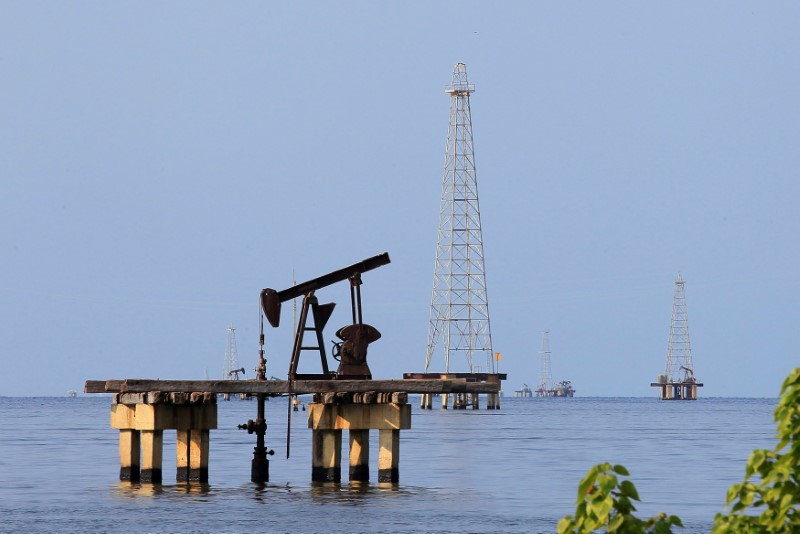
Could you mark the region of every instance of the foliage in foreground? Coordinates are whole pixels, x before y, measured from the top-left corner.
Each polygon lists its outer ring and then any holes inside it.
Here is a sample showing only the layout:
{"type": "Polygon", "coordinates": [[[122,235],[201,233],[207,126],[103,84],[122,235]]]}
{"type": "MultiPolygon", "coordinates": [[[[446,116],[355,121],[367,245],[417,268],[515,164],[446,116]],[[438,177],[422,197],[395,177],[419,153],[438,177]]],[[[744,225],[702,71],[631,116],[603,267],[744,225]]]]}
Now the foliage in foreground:
{"type": "Polygon", "coordinates": [[[672,525],[682,526],[681,520],[676,516],[668,516],[663,513],[646,520],[641,520],[633,515],[635,508],[632,501],[640,501],[635,485],[629,480],[620,480],[617,475],[630,476],[625,466],[604,463],[592,467],[579,485],[577,504],[575,515],[562,518],[558,525],[558,534],[575,533],[590,533],[605,525],[609,533],[670,533],[672,525]]]}
{"type": "MultiPolygon", "coordinates": [[[[774,414],[779,442],[773,450],[755,449],[749,456],[743,482],[734,484],[728,491],[726,501],[727,512],[716,514],[711,534],[788,534],[800,532],[800,368],[795,368],[782,384],[780,400],[774,414]]],[[[632,501],[639,501],[638,491],[630,480],[619,480],[617,475],[630,476],[624,466],[605,463],[592,467],[579,485],[576,514],[562,518],[558,525],[558,534],[588,534],[604,527],[608,533],[631,534],[647,533],[672,534],[672,526],[683,527],[680,518],[662,513],[647,520],[642,520],[634,516],[635,508],[632,501]]]]}
{"type": "Polygon", "coordinates": [[[729,512],[717,514],[712,531],[714,534],[741,533],[800,533],[800,368],[795,368],[781,387],[781,397],[773,416],[777,424],[778,443],[773,450],[761,449],[754,450],[749,456],[743,482],[734,484],[728,491],[726,502],[729,512]],[[757,474],[758,481],[751,481],[757,474]]]}

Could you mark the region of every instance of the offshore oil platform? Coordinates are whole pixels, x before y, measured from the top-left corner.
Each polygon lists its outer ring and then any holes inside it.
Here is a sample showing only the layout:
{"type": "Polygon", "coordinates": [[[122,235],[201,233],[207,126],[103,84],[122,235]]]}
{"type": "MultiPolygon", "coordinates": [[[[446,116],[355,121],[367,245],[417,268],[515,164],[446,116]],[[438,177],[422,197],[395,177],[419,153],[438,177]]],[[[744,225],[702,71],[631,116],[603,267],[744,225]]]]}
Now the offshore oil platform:
{"type": "Polygon", "coordinates": [[[673,305],[665,371],[663,374],[659,374],[656,382],[650,383],[651,387],[658,387],[660,400],[697,400],[697,388],[704,386],[696,378],[694,374],[686,306],[685,283],[679,272],[675,281],[673,305]]]}
{"type": "MultiPolygon", "coordinates": [[[[370,432],[378,432],[378,483],[396,484],[399,479],[400,432],[412,428],[408,394],[421,394],[424,409],[429,408],[432,396],[441,396],[443,409],[452,397],[454,408],[478,407],[479,395],[487,395],[487,409],[499,409],[501,381],[507,376],[498,372],[499,354],[492,354],[475,174],[469,96],[475,87],[467,82],[465,65],[457,62],[448,92],[451,103],[442,203],[425,373],[406,373],[402,379],[373,379],[367,360],[367,347],[382,338],[379,330],[363,321],[361,293],[364,273],[391,263],[387,252],[279,291],[265,287],[260,294],[258,365],[253,379],[240,379],[245,369],[238,367],[233,327],[228,328],[229,342],[222,380],[174,380],[128,379],[86,380],[85,393],[113,394],[110,413],[111,427],[119,431],[120,481],[161,484],[164,430],[176,431],[176,481],[208,483],[210,431],[217,428],[217,396],[238,395],[255,400],[256,416],[237,427],[256,437],[251,460],[251,482],[262,484],[269,481],[269,457],[275,453],[267,445],[266,401],[271,397],[288,396],[286,419],[290,422],[297,395],[314,394],[313,402],[308,405],[308,427],[311,431],[311,478],[314,483],[341,483],[343,457],[343,430],[349,433],[349,481],[359,483],[370,480],[370,432]],[[302,297],[286,380],[266,376],[264,318],[272,327],[279,328],[282,304],[302,297]],[[342,281],[350,286],[351,322],[334,332],[338,339],[330,352],[325,348],[323,333],[336,303],[319,303],[317,292],[342,281]],[[445,349],[444,373],[427,372],[440,337],[445,349]],[[460,351],[467,358],[467,372],[450,372],[450,351],[460,351]],[[483,370],[476,362],[482,355],[487,359],[483,370]],[[329,355],[339,366],[329,363],[329,355]]],[[[291,425],[287,423],[286,458],[290,455],[291,425]]]]}
{"type": "MultiPolygon", "coordinates": [[[[449,125],[446,146],[430,313],[429,330],[424,373],[404,373],[405,379],[449,379],[475,383],[500,383],[508,375],[499,373],[500,353],[493,353],[480,214],[471,117],[470,96],[475,90],[474,84],[469,83],[465,63],[457,63],[454,67],[451,83],[444,90],[450,97],[449,125]],[[428,371],[438,354],[443,354],[444,370],[437,372],[428,371]],[[457,370],[451,369],[451,364],[459,365],[457,370]]],[[[479,394],[469,397],[465,394],[456,394],[452,400],[453,409],[479,408],[479,394]]],[[[500,393],[489,393],[487,397],[487,409],[500,409],[500,393]]],[[[423,394],[420,405],[422,409],[432,409],[432,396],[423,394]]],[[[441,409],[447,409],[450,399],[449,394],[441,397],[441,409]]]]}
{"type": "Polygon", "coordinates": [[[538,384],[535,393],[535,397],[574,397],[575,390],[572,386],[571,381],[564,380],[556,382],[552,381],[550,370],[549,331],[544,331],[543,336],[542,347],[540,351],[540,367],[538,384]]]}

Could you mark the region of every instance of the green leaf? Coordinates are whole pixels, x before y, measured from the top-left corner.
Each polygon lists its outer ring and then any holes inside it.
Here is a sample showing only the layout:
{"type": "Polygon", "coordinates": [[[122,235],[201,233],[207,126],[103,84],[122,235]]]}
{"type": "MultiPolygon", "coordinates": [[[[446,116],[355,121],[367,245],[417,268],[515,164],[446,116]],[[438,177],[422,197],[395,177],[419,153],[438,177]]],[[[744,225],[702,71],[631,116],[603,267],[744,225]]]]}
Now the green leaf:
{"type": "Polygon", "coordinates": [[[630,474],[626,468],[622,465],[618,464],[613,466],[613,471],[618,474],[625,476],[630,476],[630,474]]]}
{"type": "Polygon", "coordinates": [[[566,534],[574,532],[572,531],[573,524],[571,516],[568,515],[562,518],[559,522],[557,528],[557,534],[566,534]]]}
{"type": "Polygon", "coordinates": [[[635,500],[640,501],[639,496],[634,484],[629,480],[623,480],[619,486],[622,494],[635,500]]]}
{"type": "Polygon", "coordinates": [[[617,514],[608,524],[608,531],[613,532],[617,530],[622,525],[624,520],[624,516],[617,514]]]}

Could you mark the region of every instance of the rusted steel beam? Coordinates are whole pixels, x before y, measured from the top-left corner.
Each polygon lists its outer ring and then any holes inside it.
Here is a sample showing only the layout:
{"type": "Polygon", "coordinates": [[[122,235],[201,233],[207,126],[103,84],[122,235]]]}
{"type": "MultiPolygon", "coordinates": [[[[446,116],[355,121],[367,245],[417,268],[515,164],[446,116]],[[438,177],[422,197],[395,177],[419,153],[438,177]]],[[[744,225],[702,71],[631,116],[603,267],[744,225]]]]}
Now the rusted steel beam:
{"type": "MultiPolygon", "coordinates": [[[[167,392],[202,392],[215,393],[286,394],[290,392],[290,381],[282,380],[168,380],[128,379],[126,380],[86,381],[85,393],[105,393],[109,392],[136,393],[156,391],[167,392]]],[[[291,394],[338,392],[362,393],[367,392],[445,393],[495,393],[499,391],[499,383],[481,383],[445,380],[299,380],[291,382],[291,394]]]]}

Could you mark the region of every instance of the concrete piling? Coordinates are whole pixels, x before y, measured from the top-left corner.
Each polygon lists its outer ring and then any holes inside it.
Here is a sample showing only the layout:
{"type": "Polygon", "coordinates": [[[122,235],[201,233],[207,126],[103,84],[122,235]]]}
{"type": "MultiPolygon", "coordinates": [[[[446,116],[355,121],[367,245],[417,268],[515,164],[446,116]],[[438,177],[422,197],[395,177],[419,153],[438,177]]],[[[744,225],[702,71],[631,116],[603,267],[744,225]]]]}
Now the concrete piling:
{"type": "Polygon", "coordinates": [[[119,429],[120,471],[120,480],[159,484],[163,481],[163,430],[176,429],[176,481],[181,482],[192,481],[207,482],[210,429],[217,427],[216,395],[150,392],[146,393],[124,393],[116,394],[111,409],[111,428],[119,429]]]}
{"type": "Polygon", "coordinates": [[[399,450],[400,430],[411,428],[411,407],[407,402],[407,393],[375,394],[365,393],[340,396],[315,396],[315,402],[308,406],[309,427],[312,431],[312,482],[341,482],[341,458],[342,430],[349,431],[349,478],[351,482],[369,481],[369,430],[379,430],[378,481],[396,483],[399,479],[399,450]]]}
{"type": "Polygon", "coordinates": [[[378,481],[384,483],[397,483],[399,479],[400,436],[400,431],[392,429],[379,429],[379,436],[378,477],[378,481]]]}
{"type": "Polygon", "coordinates": [[[423,409],[428,409],[428,410],[432,409],[432,401],[433,395],[429,393],[424,393],[419,397],[421,398],[420,403],[420,408],[423,409]]]}
{"type": "Polygon", "coordinates": [[[351,481],[369,481],[369,430],[358,430],[352,429],[349,431],[350,447],[349,477],[351,481]]]}
{"type": "Polygon", "coordinates": [[[176,482],[189,482],[189,477],[190,464],[189,461],[190,439],[190,434],[189,430],[177,430],[176,435],[176,482]]]}
{"type": "MultiPolygon", "coordinates": [[[[451,375],[404,376],[403,380],[323,379],[237,381],[159,380],[139,379],[87,381],[85,388],[86,393],[115,393],[110,410],[110,426],[119,431],[120,480],[157,485],[163,481],[163,430],[176,430],[176,481],[184,483],[209,481],[210,429],[217,429],[217,396],[225,393],[255,396],[262,400],[267,396],[288,395],[289,409],[306,408],[297,397],[298,393],[314,395],[314,402],[308,405],[308,424],[312,432],[312,481],[341,483],[342,430],[349,432],[349,480],[355,483],[370,480],[370,430],[378,430],[377,479],[383,483],[396,483],[399,479],[399,456],[400,430],[411,429],[411,407],[408,403],[408,393],[420,393],[420,409],[431,409],[434,395],[441,395],[442,409],[448,409],[452,394],[453,409],[479,408],[479,394],[487,394],[487,409],[499,409],[499,383],[506,375],[486,375],[470,373],[469,376],[451,375]]],[[[238,427],[258,435],[250,478],[254,482],[268,482],[268,452],[264,443],[266,423],[262,402],[257,419],[238,427]]]]}
{"type": "Polygon", "coordinates": [[[208,468],[210,437],[210,433],[208,429],[193,429],[189,431],[190,435],[189,460],[189,482],[200,482],[204,483],[208,482],[208,468]]]}
{"type": "Polygon", "coordinates": [[[140,435],[138,431],[131,429],[121,429],[119,439],[120,471],[120,480],[125,481],[138,482],[140,479],[140,435]]]}
{"type": "Polygon", "coordinates": [[[160,484],[162,480],[163,435],[163,430],[140,430],[141,450],[141,471],[140,478],[141,482],[146,483],[160,484]]]}
{"type": "Polygon", "coordinates": [[[314,429],[312,433],[312,482],[332,482],[337,483],[341,482],[341,453],[342,431],[333,429],[319,430],[314,429]]]}

